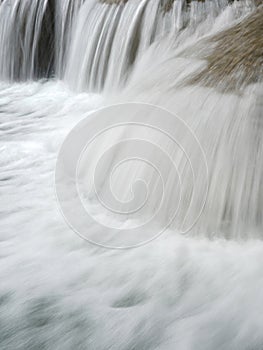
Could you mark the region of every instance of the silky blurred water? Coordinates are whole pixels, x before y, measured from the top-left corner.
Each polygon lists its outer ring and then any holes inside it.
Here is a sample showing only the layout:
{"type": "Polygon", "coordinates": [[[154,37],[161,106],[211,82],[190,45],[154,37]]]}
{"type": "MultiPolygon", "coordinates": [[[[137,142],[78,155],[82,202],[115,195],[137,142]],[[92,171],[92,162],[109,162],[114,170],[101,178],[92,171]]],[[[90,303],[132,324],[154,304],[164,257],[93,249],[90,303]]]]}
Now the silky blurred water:
{"type": "Polygon", "coordinates": [[[98,349],[210,349],[261,349],[263,343],[261,321],[263,312],[262,301],[263,276],[261,267],[263,252],[262,242],[253,240],[241,242],[186,238],[169,231],[159,239],[143,247],[128,251],[112,251],[94,247],[82,240],[68,228],[57,208],[54,189],[54,169],[58,149],[67,131],[88,111],[100,106],[102,102],[100,96],[84,94],[78,95],[71,92],[61,83],[49,82],[2,85],[0,97],[1,109],[1,269],[0,299],[1,303],[1,348],[6,349],[98,349]]]}
{"type": "MultiPolygon", "coordinates": [[[[231,8],[224,1],[195,5],[187,15],[175,8],[159,29],[159,34],[173,22],[176,35],[176,41],[157,36],[152,46],[147,40],[141,42],[142,51],[138,53],[133,69],[127,67],[126,57],[117,42],[111,62],[120,54],[120,65],[113,65],[103,77],[96,74],[99,66],[105,63],[110,43],[106,28],[113,30],[118,11],[117,6],[109,13],[105,4],[101,5],[86,2],[78,14],[80,21],[74,24],[74,11],[71,2],[63,3],[59,0],[58,5],[61,24],[57,31],[61,34],[56,42],[56,48],[70,45],[71,51],[57,51],[56,79],[32,81],[34,67],[22,58],[24,70],[18,83],[12,73],[20,65],[9,51],[9,61],[0,59],[0,168],[0,215],[1,219],[0,242],[0,348],[5,350],[30,349],[87,349],[146,350],[150,349],[175,350],[261,350],[263,346],[263,312],[262,291],[263,287],[262,198],[262,84],[256,83],[245,87],[242,91],[226,93],[200,85],[179,85],[194,72],[199,72],[206,64],[203,60],[180,55],[181,51],[206,36],[231,26],[254,10],[250,7],[241,8],[237,1],[231,8]],[[133,101],[155,104],[177,114],[195,131],[204,149],[209,167],[209,194],[202,217],[188,235],[182,235],[172,227],[157,239],[139,248],[128,250],[111,250],[94,246],[83,240],[69,228],[59,210],[55,190],[55,168],[60,147],[71,129],[94,111],[106,106],[133,101]],[[86,25],[95,36],[99,36],[99,27],[92,31],[92,23],[85,20],[91,18],[105,24],[100,48],[104,53],[100,56],[93,45],[86,52],[82,33],[86,25]],[[65,28],[67,10],[76,34],[71,44],[65,44],[69,38],[65,28]],[[192,22],[185,32],[179,33],[180,24],[192,22]],[[86,9],[94,4],[95,13],[86,9]],[[92,57],[99,57],[92,67],[92,57]],[[211,8],[208,18],[203,13],[211,8]],[[99,6],[103,6],[103,11],[97,12],[99,6]]],[[[121,19],[122,26],[135,13],[141,18],[130,0],[131,5],[121,19]]],[[[0,46],[6,54],[9,33],[7,29],[0,46]]],[[[92,224],[88,229],[95,235],[100,235],[102,228],[92,224]]],[[[153,13],[158,17],[153,2],[145,5],[148,14],[153,13]]],[[[126,35],[127,50],[132,36],[126,35]]],[[[138,21],[130,25],[136,31],[138,21]]],[[[0,17],[7,11],[0,8],[0,17]]],[[[124,176],[118,179],[123,186],[124,176]]]]}

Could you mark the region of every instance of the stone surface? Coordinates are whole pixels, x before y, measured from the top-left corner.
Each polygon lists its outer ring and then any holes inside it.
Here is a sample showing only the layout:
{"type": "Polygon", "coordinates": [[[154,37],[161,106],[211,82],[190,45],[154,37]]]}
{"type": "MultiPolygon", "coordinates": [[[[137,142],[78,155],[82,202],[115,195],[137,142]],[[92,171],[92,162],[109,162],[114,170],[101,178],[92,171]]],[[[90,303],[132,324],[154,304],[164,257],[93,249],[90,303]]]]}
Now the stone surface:
{"type": "Polygon", "coordinates": [[[234,90],[250,84],[262,81],[263,65],[263,7],[259,7],[254,13],[244,20],[233,27],[218,34],[209,39],[212,46],[215,46],[211,53],[206,54],[201,57],[207,60],[207,67],[197,75],[192,78],[190,82],[195,84],[200,83],[207,86],[219,86],[224,90],[234,90]]]}

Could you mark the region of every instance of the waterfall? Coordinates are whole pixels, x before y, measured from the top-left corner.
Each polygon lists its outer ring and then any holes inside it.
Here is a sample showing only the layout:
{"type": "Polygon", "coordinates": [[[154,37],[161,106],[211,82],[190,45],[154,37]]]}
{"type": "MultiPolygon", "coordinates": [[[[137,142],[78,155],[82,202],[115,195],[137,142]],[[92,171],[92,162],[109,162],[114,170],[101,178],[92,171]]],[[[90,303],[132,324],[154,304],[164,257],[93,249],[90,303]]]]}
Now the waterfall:
{"type": "Polygon", "coordinates": [[[157,0],[135,0],[109,4],[105,1],[91,0],[36,0],[32,1],[10,0],[3,0],[0,6],[1,31],[0,46],[2,54],[0,60],[0,78],[6,80],[20,80],[35,79],[43,77],[55,77],[65,80],[75,89],[81,90],[100,91],[104,88],[111,89],[124,84],[136,63],[149,47],[155,43],[164,40],[173,42],[176,47],[194,33],[198,32],[195,38],[212,29],[213,23],[224,11],[229,12],[230,20],[232,15],[238,17],[243,13],[251,11],[255,6],[252,0],[245,0],[245,7],[237,2],[230,8],[228,0],[220,0],[200,2],[196,1],[189,2],[184,0],[171,1],[157,0]]]}
{"type": "Polygon", "coordinates": [[[1,33],[0,48],[1,52],[0,71],[0,79],[19,80],[33,79],[35,77],[47,76],[51,74],[53,62],[53,45],[52,10],[47,0],[43,1],[34,0],[34,1],[27,0],[25,1],[3,1],[0,6],[0,29],[1,33]]]}
{"type": "MultiPolygon", "coordinates": [[[[35,1],[6,0],[1,3],[0,11],[1,27],[0,47],[2,54],[0,58],[0,76],[2,80],[19,81],[43,78],[61,79],[74,91],[98,93],[102,92],[108,96],[108,104],[117,103],[138,102],[158,105],[176,114],[188,125],[200,141],[208,164],[209,178],[205,180],[204,174],[197,172],[195,181],[199,181],[196,207],[189,214],[190,178],[191,167],[187,171],[185,155],[168,143],[165,136],[151,135],[152,142],[158,143],[178,163],[179,175],[185,180],[182,185],[184,213],[178,213],[181,221],[198,216],[204,189],[204,181],[208,181],[209,190],[203,213],[191,234],[213,237],[238,238],[262,237],[263,217],[262,212],[263,144],[261,136],[262,122],[260,117],[262,90],[261,82],[262,72],[262,49],[260,45],[262,38],[262,7],[257,8],[254,1],[236,2],[230,3],[226,0],[187,1],[181,0],[173,1],[139,0],[117,1],[79,0],[35,1]],[[247,34],[243,39],[235,34],[241,31],[247,34]]],[[[173,172],[173,166],[163,165],[161,156],[156,161],[157,167],[165,167],[168,181],[163,186],[169,198],[158,220],[158,224],[165,225],[177,207],[177,178],[173,172]]],[[[129,165],[118,177],[115,186],[127,202],[125,187],[129,176],[142,178],[149,176],[148,164],[138,164],[131,170],[129,165]]],[[[94,163],[96,154],[110,147],[112,138],[122,140],[123,129],[93,150],[94,163]]],[[[161,198],[157,194],[147,206],[149,213],[140,216],[153,214],[161,198]]],[[[122,146],[111,159],[113,163],[119,152],[130,152],[130,145],[122,146]]],[[[182,141],[189,152],[194,153],[195,146],[182,141]]],[[[158,181],[152,179],[150,191],[156,190],[158,181]]],[[[101,184],[106,181],[107,171],[103,167],[101,184]]],[[[140,121],[147,120],[149,112],[144,111],[140,121]]],[[[138,131],[134,130],[126,134],[135,138],[138,131]]],[[[91,165],[86,168],[90,184],[91,165]]],[[[97,197],[95,192],[90,189],[89,198],[97,197]]],[[[174,121],[170,128],[176,130],[179,126],[174,121]]],[[[146,157],[150,158],[155,153],[151,149],[146,157]]]]}
{"type": "Polygon", "coordinates": [[[0,245],[0,349],[11,350],[37,349],[58,350],[86,349],[107,350],[263,350],[262,300],[263,278],[263,115],[263,6],[261,0],[0,0],[0,245]]]}

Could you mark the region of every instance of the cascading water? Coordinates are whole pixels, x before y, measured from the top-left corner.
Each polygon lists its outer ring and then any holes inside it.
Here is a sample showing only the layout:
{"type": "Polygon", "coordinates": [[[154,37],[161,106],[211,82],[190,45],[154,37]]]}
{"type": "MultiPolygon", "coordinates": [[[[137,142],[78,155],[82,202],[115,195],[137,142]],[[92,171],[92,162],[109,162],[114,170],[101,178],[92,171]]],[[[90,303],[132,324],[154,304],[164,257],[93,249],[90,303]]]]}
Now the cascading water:
{"type": "MultiPolygon", "coordinates": [[[[263,285],[262,263],[263,201],[262,82],[263,52],[262,3],[250,0],[239,1],[217,0],[196,1],[174,0],[5,0],[0,3],[0,105],[1,223],[0,347],[4,349],[195,349],[259,350],[263,348],[262,316],[263,312],[261,292],[263,285]],[[81,162],[80,172],[91,188],[93,171],[106,151],[113,150],[105,165],[98,167],[99,194],[107,199],[107,177],[114,164],[128,154],[140,156],[144,152],[150,162],[129,162],[121,166],[111,184],[118,194],[123,212],[130,198],[130,187],[137,178],[148,180],[149,203],[138,217],[139,221],[151,218],[159,204],[165,204],[147,232],[142,229],[136,233],[145,237],[159,226],[165,226],[177,208],[178,182],[172,165],[167,165],[159,150],[164,150],[176,165],[181,179],[182,208],[175,221],[161,237],[139,248],[126,251],[105,250],[91,245],[72,233],[58,211],[54,190],[54,175],[59,149],[69,131],[81,121],[79,128],[87,132],[103,120],[107,123],[116,119],[116,109],[107,109],[104,116],[99,108],[121,103],[134,121],[137,112],[130,103],[143,103],[140,116],[142,123],[156,117],[153,105],[162,107],[164,119],[158,121],[159,130],[177,132],[180,141],[192,158],[193,167],[200,165],[199,143],[207,162],[208,173],[196,171],[193,184],[190,179],[191,169],[183,152],[156,129],[141,130],[126,126],[110,131],[106,138],[101,134],[81,162]],[[164,193],[167,197],[164,203],[159,191],[158,176],[148,167],[152,160],[158,171],[165,173],[164,193]],[[178,222],[186,222],[198,216],[198,220],[187,232],[187,237],[177,231],[178,222]],[[146,138],[155,148],[122,140],[146,138]],[[188,141],[188,126],[200,143],[188,141]],[[201,213],[200,208],[207,181],[208,191],[201,213]],[[194,183],[196,204],[190,201],[194,183]],[[168,112],[174,119],[165,119],[168,112]],[[87,120],[87,130],[82,121],[87,120]]],[[[113,230],[91,223],[87,228],[92,241],[109,232],[103,244],[111,246],[116,244],[113,230]]],[[[137,211],[125,215],[120,225],[124,228],[130,225],[137,211]]],[[[64,146],[64,153],[75,155],[75,143],[64,146]]],[[[88,198],[93,204],[96,193],[88,188],[88,198]]],[[[76,207],[72,207],[73,218],[80,221],[76,207]]],[[[96,215],[103,217],[104,213],[94,205],[96,215]]],[[[144,192],[140,189],[137,204],[141,202],[144,192]]],[[[113,215],[115,225],[119,215],[113,215]]]]}

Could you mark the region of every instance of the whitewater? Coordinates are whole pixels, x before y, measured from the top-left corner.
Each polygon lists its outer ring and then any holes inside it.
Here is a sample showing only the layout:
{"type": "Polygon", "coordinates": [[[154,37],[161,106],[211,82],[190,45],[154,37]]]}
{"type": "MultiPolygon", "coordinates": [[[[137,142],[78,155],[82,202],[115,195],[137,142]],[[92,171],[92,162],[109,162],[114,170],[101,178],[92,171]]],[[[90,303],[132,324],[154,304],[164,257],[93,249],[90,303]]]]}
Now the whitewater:
{"type": "Polygon", "coordinates": [[[262,3],[253,0],[235,1],[219,0],[193,1],[129,0],[125,1],[89,0],[5,0],[0,3],[0,215],[1,219],[0,242],[0,348],[4,350],[30,349],[203,350],[263,350],[263,226],[262,51],[262,3]],[[82,198],[87,206],[92,205],[97,220],[83,221],[70,195],[68,184],[71,180],[71,167],[62,188],[59,173],[74,151],[74,142],[102,128],[104,122],[113,127],[105,139],[101,134],[80,163],[81,185],[88,183],[82,198]],[[147,162],[128,163],[121,166],[111,184],[119,200],[117,210],[109,213],[105,207],[94,204],[93,171],[110,149],[107,166],[99,168],[100,195],[115,202],[106,190],[107,177],[116,160],[121,161],[129,154],[139,157],[143,154],[158,171],[150,169],[147,162]],[[138,202],[130,201],[130,186],[137,178],[148,179],[149,203],[141,214],[131,210],[141,204],[143,189],[139,188],[138,202]],[[179,130],[176,135],[188,154],[194,168],[194,182],[190,177],[192,169],[181,149],[167,138],[166,130],[179,130]],[[138,121],[152,123],[157,120],[158,129],[133,128],[126,123],[136,120],[138,113],[138,121]],[[166,225],[178,206],[178,173],[182,197],[181,206],[175,221],[166,225]],[[161,150],[177,165],[177,176],[161,155],[161,150]],[[126,235],[127,226],[133,228],[134,222],[140,226],[135,235],[126,235]],[[160,203],[164,205],[156,218],[145,228],[160,203]],[[77,136],[68,147],[65,142],[74,130],[77,136]],[[158,179],[159,170],[166,179],[161,187],[158,179]],[[122,111],[124,124],[119,130],[115,121],[122,122],[122,111]],[[182,223],[187,224],[187,229],[180,229],[182,223]],[[64,203],[70,203],[66,213],[64,203]]]}

